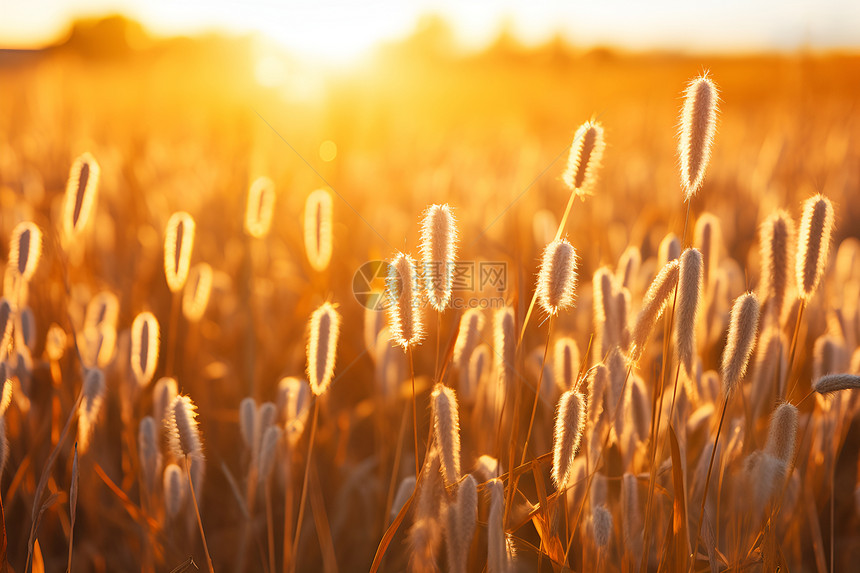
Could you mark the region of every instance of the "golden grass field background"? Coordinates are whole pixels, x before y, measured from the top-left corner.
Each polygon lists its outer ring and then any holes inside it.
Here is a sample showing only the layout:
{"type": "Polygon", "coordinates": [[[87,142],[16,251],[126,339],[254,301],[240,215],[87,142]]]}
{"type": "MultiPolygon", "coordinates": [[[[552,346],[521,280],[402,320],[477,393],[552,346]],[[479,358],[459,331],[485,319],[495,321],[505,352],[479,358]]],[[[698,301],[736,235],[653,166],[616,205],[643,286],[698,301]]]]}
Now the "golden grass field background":
{"type": "MultiPolygon", "coordinates": [[[[374,363],[364,344],[365,311],[352,294],[354,272],[366,261],[390,259],[398,249],[418,254],[419,215],[432,203],[449,203],[458,221],[461,261],[503,261],[508,269],[507,299],[521,326],[548,233],[533,222],[545,210],[558,222],[569,196],[560,179],[575,129],[591,117],[603,123],[607,145],[593,197],[575,203],[565,233],[579,255],[578,307],[555,320],[554,333],[571,335],[584,353],[593,329],[590,277],[602,264],[614,268],[626,246],[635,245],[647,261],[668,232],[682,234],[685,210],[678,174],[677,136],[682,91],[690,79],[708,69],[721,98],[715,145],[703,188],[692,201],[686,247],[699,213],[714,213],[722,226],[724,263],[731,277],[722,310],[759,281],[758,226],[777,207],[799,220],[801,201],[820,192],[833,202],[837,216],[828,275],[804,314],[795,366],[800,398],[810,389],[814,342],[832,329],[832,315],[859,293],[832,276],[838,246],[848,237],[860,238],[859,57],[801,52],[781,55],[718,56],[579,50],[558,42],[527,49],[504,37],[480,53],[459,54],[432,27],[349,68],[322,70],[287,61],[284,85],[266,87],[258,83],[259,48],[247,39],[154,40],[138,49],[82,35],[60,46],[37,52],[0,51],[0,238],[6,241],[19,221],[34,221],[45,233],[43,254],[28,297],[37,325],[31,367],[16,371],[25,399],[14,398],[5,416],[10,449],[0,483],[10,570],[24,571],[36,484],[82,381],[82,369],[70,346],[58,366],[63,374],[55,387],[43,340],[50,324],[80,327],[87,303],[100,291],[112,291],[120,299],[116,356],[105,369],[108,393],[90,448],[81,458],[73,562],[78,571],[128,571],[153,566],[142,558],[154,539],[154,571],[170,571],[192,555],[198,565],[205,563],[190,505],[172,522],[157,511],[146,526],[136,468],[137,420],[151,411],[151,391],[143,390],[134,404],[131,426],[121,419],[121,386],[129,375],[129,328],[137,313],[151,309],[162,325],[162,360],[155,379],[163,375],[165,345],[174,344],[178,387],[198,404],[207,466],[198,500],[216,571],[236,568],[246,524],[237,498],[244,494],[248,455],[239,434],[239,402],[252,393],[257,402],[274,401],[281,376],[304,376],[307,318],[324,300],[336,303],[343,318],[334,382],[321,404],[298,570],[368,571],[388,522],[384,511],[402,410],[412,408],[408,372],[395,405],[379,400],[374,363]],[[207,261],[216,271],[211,298],[204,320],[167,331],[172,304],[163,271],[163,236],[168,217],[178,209],[191,213],[198,227],[192,262],[207,261]],[[69,256],[58,241],[63,193],[73,159],[88,150],[101,164],[98,204],[81,249],[69,256]],[[314,272],[305,258],[302,234],[303,203],[312,190],[329,187],[334,191],[333,259],[326,272],[314,272]],[[273,228],[265,239],[250,239],[242,231],[247,189],[262,174],[273,179],[277,192],[273,228]],[[335,142],[338,153],[330,161],[319,153],[324,141],[335,142]]],[[[835,495],[835,571],[851,571],[860,551],[856,492],[859,443],[855,418],[846,415],[832,493],[826,469],[830,454],[815,449],[830,426],[816,422],[799,448],[801,494],[777,525],[780,563],[794,571],[830,569],[830,495],[835,495]]],[[[47,491],[60,494],[42,518],[37,540],[46,572],[64,569],[68,555],[68,492],[73,452],[70,438],[61,448],[47,491]]],[[[428,312],[428,340],[414,352],[421,456],[430,423],[428,400],[436,363],[436,319],[428,312]]],[[[264,501],[258,498],[244,570],[267,571],[264,501]]],[[[474,427],[461,409],[462,467],[471,471],[484,441],[497,427],[474,427]]],[[[551,450],[554,403],[540,406],[532,443],[536,456],[551,450]]],[[[391,543],[382,570],[403,570],[409,561],[408,518],[391,543]]],[[[273,488],[277,569],[281,569],[284,493],[280,472],[273,488]]],[[[522,356],[542,352],[547,330],[536,315],[525,333],[522,356]]],[[[584,523],[569,564],[576,571],[594,567],[584,523]]],[[[662,540],[672,513],[671,475],[666,474],[666,506],[660,506],[653,539],[662,540]]],[[[634,571],[619,540],[601,565],[607,570],[634,571]]],[[[485,568],[487,536],[479,524],[469,571],[485,568]]],[[[446,311],[441,322],[441,356],[456,330],[460,311],[446,311]]],[[[291,454],[294,487],[303,480],[307,436],[291,454]]],[[[722,340],[701,352],[703,370],[718,369],[722,340]]],[[[537,555],[522,545],[517,570],[537,570],[537,555]]],[[[399,480],[413,472],[409,423],[399,480]]],[[[530,523],[512,534],[535,548],[541,539],[530,523]]],[[[611,498],[617,498],[622,467],[608,465],[611,498]]],[[[687,445],[691,473],[702,449],[701,435],[687,445]]],[[[817,420],[827,413],[808,399],[800,409],[817,420]]],[[[530,474],[521,487],[532,504],[539,498],[530,474]]],[[[523,357],[519,372],[534,385],[536,378],[523,357]]],[[[766,416],[756,426],[759,444],[766,433],[766,416]]],[[[763,567],[754,556],[743,562],[750,571],[763,567]]],[[[634,300],[648,287],[643,277],[634,300]]]]}

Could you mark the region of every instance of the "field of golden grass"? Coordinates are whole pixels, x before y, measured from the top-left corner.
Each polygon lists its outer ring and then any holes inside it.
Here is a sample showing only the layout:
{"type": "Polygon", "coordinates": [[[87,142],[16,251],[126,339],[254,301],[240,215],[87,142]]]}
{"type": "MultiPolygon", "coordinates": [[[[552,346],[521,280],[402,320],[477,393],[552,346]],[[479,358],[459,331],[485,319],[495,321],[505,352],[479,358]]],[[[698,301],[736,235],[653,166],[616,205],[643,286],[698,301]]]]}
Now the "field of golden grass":
{"type": "MultiPolygon", "coordinates": [[[[277,85],[260,82],[260,47],[243,39],[162,40],[134,50],[101,50],[80,42],[36,52],[0,51],[0,237],[9,247],[0,309],[3,367],[0,567],[10,571],[190,571],[292,571],[851,571],[860,556],[860,497],[856,385],[860,384],[860,85],[860,58],[851,55],[689,56],[575,50],[557,42],[529,50],[503,40],[478,54],[458,54],[419,33],[350,68],[320,71],[285,59],[277,85]],[[716,133],[701,189],[686,196],[679,173],[678,138],[686,85],[706,71],[719,91],[716,133]],[[605,149],[588,194],[576,199],[563,177],[578,127],[590,120],[601,124],[605,149]],[[575,250],[576,278],[548,268],[545,289],[561,289],[530,311],[544,249],[560,236],[575,250]],[[454,264],[450,293],[430,306],[424,283],[435,275],[422,261],[454,264]],[[636,338],[662,268],[672,276],[648,337],[636,338]],[[819,194],[832,206],[833,228],[801,222],[803,203],[819,194]],[[422,237],[422,219],[431,205],[448,205],[456,234],[435,218],[422,237]],[[386,277],[399,251],[416,257],[418,273],[386,277]],[[771,241],[764,222],[781,209],[791,236],[771,241]],[[731,334],[731,309],[737,300],[756,308],[731,334]],[[423,318],[424,337],[411,341],[404,311],[423,318]],[[745,342],[752,351],[745,374],[729,363],[745,342]],[[431,243],[456,235],[456,254],[431,243]],[[405,277],[415,279],[414,309],[409,299],[405,277]],[[393,324],[382,306],[401,306],[393,324]],[[800,283],[821,271],[814,289],[800,283]]],[[[434,297],[446,289],[445,273],[429,286],[434,297]]]]}

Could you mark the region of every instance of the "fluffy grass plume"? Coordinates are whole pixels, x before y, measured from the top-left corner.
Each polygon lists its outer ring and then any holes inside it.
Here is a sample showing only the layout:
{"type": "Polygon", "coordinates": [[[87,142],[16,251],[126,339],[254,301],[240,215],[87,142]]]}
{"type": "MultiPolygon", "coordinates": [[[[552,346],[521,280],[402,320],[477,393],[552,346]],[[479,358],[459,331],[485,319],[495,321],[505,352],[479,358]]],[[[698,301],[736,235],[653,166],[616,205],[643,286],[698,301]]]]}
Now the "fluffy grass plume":
{"type": "Polygon", "coordinates": [[[576,280],[576,254],[574,249],[568,241],[562,239],[552,242],[547,245],[544,251],[537,282],[538,299],[544,311],[550,315],[555,315],[561,310],[566,310],[573,306],[575,300],[576,280]]]}
{"type": "Polygon", "coordinates": [[[614,274],[608,267],[601,267],[594,273],[592,281],[592,290],[595,336],[594,352],[595,361],[601,361],[608,351],[619,344],[621,336],[618,317],[620,313],[617,307],[618,300],[614,274]]]}
{"type": "Polygon", "coordinates": [[[860,389],[860,376],[851,374],[830,374],[821,377],[814,382],[811,389],[819,394],[824,395],[844,390],[853,390],[860,389]]]}
{"type": "Polygon", "coordinates": [[[701,252],[694,248],[689,248],[682,253],[680,261],[676,313],[674,331],[674,337],[678,358],[688,375],[692,372],[693,361],[696,345],[695,340],[696,322],[700,305],[703,275],[703,258],[701,252]]]}
{"type": "Polygon", "coordinates": [[[478,497],[476,479],[471,475],[467,475],[463,481],[458,485],[456,499],[447,508],[447,520],[445,528],[445,532],[449,569],[453,573],[465,573],[468,569],[469,550],[473,539],[477,523],[478,497]]]}
{"type": "Polygon", "coordinates": [[[641,251],[638,247],[631,245],[625,249],[620,258],[616,271],[616,280],[624,288],[631,288],[640,269],[642,261],[641,251]]]}
{"type": "Polygon", "coordinates": [[[169,377],[162,377],[156,383],[153,389],[153,417],[160,422],[165,421],[169,415],[169,407],[178,394],[178,384],[175,378],[169,377]]]}
{"type": "Polygon", "coordinates": [[[685,196],[685,201],[689,201],[697,192],[703,183],[705,172],[709,161],[716,128],[717,110],[719,97],[717,89],[712,80],[705,74],[690,82],[685,92],[679,135],[679,148],[681,183],[685,196]]]}
{"type": "Polygon", "coordinates": [[[775,408],[770,420],[768,435],[765,447],[765,452],[787,464],[791,464],[794,457],[796,439],[798,427],[798,408],[789,403],[782,403],[775,408]]]}
{"type": "Polygon", "coordinates": [[[575,340],[569,337],[563,337],[556,340],[553,351],[553,366],[554,380],[557,386],[563,391],[574,389],[577,381],[581,358],[579,349],[575,340]]]}
{"type": "Polygon", "coordinates": [[[42,246],[42,233],[38,226],[31,222],[21,222],[14,228],[10,242],[9,265],[25,282],[29,282],[38,267],[42,246]]]}
{"type": "Polygon", "coordinates": [[[457,236],[456,223],[448,204],[432,205],[424,212],[421,228],[421,244],[420,249],[422,257],[425,292],[432,307],[437,311],[443,311],[450,302],[452,292],[457,236]]]}
{"type": "Polygon", "coordinates": [[[771,326],[762,330],[756,350],[755,368],[753,376],[751,399],[753,413],[757,416],[763,414],[771,408],[778,393],[785,381],[788,373],[787,352],[788,344],[781,330],[776,326],[771,326]]]}
{"type": "Polygon", "coordinates": [[[485,323],[485,317],[483,312],[479,309],[469,308],[461,316],[459,329],[454,349],[453,359],[455,364],[461,369],[466,369],[472,353],[480,342],[485,323]]]}
{"type": "Polygon", "coordinates": [[[633,352],[635,356],[641,356],[649,336],[654,327],[667,305],[670,297],[678,283],[680,263],[677,259],[671,261],[662,267],[650,285],[644,297],[641,308],[634,325],[632,337],[633,352]]]}
{"type": "Polygon", "coordinates": [[[486,381],[489,375],[491,368],[492,360],[490,347],[486,344],[481,344],[473,351],[469,360],[466,381],[467,390],[461,386],[460,391],[461,399],[473,400],[477,394],[478,391],[486,381]]]}
{"type": "Polygon", "coordinates": [[[315,271],[321,272],[328,268],[331,259],[333,247],[332,227],[333,202],[330,192],[324,189],[320,189],[312,192],[308,197],[305,204],[304,219],[304,236],[305,252],[309,263],[315,271]]]}
{"type": "Polygon", "coordinates": [[[109,325],[115,328],[118,320],[119,312],[119,301],[116,295],[109,291],[102,291],[93,297],[93,298],[88,304],[86,310],[84,324],[85,327],[109,325]]]}
{"type": "Polygon", "coordinates": [[[601,549],[605,549],[608,545],[611,539],[613,527],[613,520],[612,515],[605,505],[598,505],[593,509],[592,518],[592,525],[595,544],[601,549]]]}
{"type": "Polygon", "coordinates": [[[268,234],[273,217],[275,200],[275,190],[274,183],[269,177],[259,177],[250,186],[247,198],[244,226],[246,233],[255,238],[263,238],[268,234]]]}
{"type": "Polygon", "coordinates": [[[71,166],[63,203],[63,230],[66,237],[71,239],[78,235],[86,226],[92,214],[96,202],[100,172],[100,167],[91,154],[87,152],[78,157],[71,166]]]}
{"type": "Polygon", "coordinates": [[[672,261],[680,258],[681,252],[681,244],[679,238],[673,233],[668,233],[661,241],[658,247],[658,265],[661,269],[667,264],[672,261]]]}
{"type": "Polygon", "coordinates": [[[732,307],[727,342],[722,357],[721,368],[723,391],[726,396],[730,395],[744,376],[756,339],[760,312],[758,298],[752,293],[745,293],[736,299],[732,307]]]}
{"type": "Polygon", "coordinates": [[[390,264],[388,275],[386,279],[386,296],[388,300],[388,311],[389,327],[392,338],[396,343],[405,349],[420,344],[424,336],[423,319],[420,302],[420,290],[415,262],[411,256],[403,253],[398,253],[390,264]]]}
{"type": "Polygon", "coordinates": [[[188,395],[178,395],[170,405],[166,429],[170,451],[177,460],[189,456],[202,457],[202,449],[197,420],[197,407],[188,395]]]}
{"type": "Polygon", "coordinates": [[[158,363],[160,334],[158,321],[151,312],[142,312],[136,316],[133,322],[131,332],[131,363],[132,371],[139,386],[143,387],[149,384],[153,377],[158,363]]]}
{"type": "Polygon", "coordinates": [[[181,291],[188,277],[195,236],[195,221],[188,213],[179,211],[171,215],[166,226],[164,248],[164,264],[166,280],[170,291],[174,293],[181,291]]]}
{"type": "Polygon", "coordinates": [[[257,409],[257,404],[253,397],[246,397],[239,403],[239,425],[240,435],[246,448],[250,451],[254,448],[257,409]]]}
{"type": "Polygon", "coordinates": [[[440,521],[440,511],[442,507],[445,489],[442,482],[440,454],[438,449],[434,445],[428,454],[417,487],[414,503],[414,520],[413,525],[409,531],[409,542],[411,550],[409,562],[411,570],[417,573],[424,572],[428,573],[437,571],[437,553],[442,540],[442,533],[443,527],[440,521]]]}
{"type": "Polygon", "coordinates": [[[312,313],[309,325],[309,333],[307,349],[307,374],[311,389],[315,395],[319,396],[327,390],[333,378],[338,338],[340,333],[341,318],[334,305],[327,301],[312,313]]]}
{"type": "Polygon", "coordinates": [[[100,369],[90,369],[85,375],[82,392],[82,400],[78,409],[78,446],[81,453],[86,452],[102,407],[106,390],[106,385],[104,375],[100,369]]]}
{"type": "Polygon", "coordinates": [[[309,412],[311,392],[307,382],[295,377],[284,377],[279,383],[279,402],[283,403],[282,411],[284,420],[287,443],[292,447],[296,445],[304,430],[309,412]]]}
{"type": "Polygon", "coordinates": [[[258,477],[261,482],[266,482],[274,469],[279,444],[283,435],[281,428],[275,425],[272,425],[267,428],[262,437],[259,455],[257,459],[257,467],[258,477]]]}
{"type": "Polygon", "coordinates": [[[770,215],[760,226],[761,283],[760,290],[762,303],[767,306],[771,315],[778,321],[781,315],[789,286],[790,274],[789,266],[794,237],[794,224],[789,215],[783,210],[778,210],[770,215]]]}
{"type": "Polygon", "coordinates": [[[816,195],[804,201],[796,254],[796,283],[799,296],[803,299],[808,300],[817,288],[827,262],[834,219],[834,211],[830,200],[822,195],[816,195]]]}
{"type": "Polygon", "coordinates": [[[574,136],[568,159],[567,167],[562,177],[564,184],[572,191],[581,197],[591,195],[605,146],[604,137],[604,131],[602,125],[598,122],[591,120],[579,126],[574,136]]]}
{"type": "Polygon", "coordinates": [[[208,305],[211,293],[213,281],[213,273],[212,268],[208,263],[200,262],[191,267],[183,292],[182,303],[182,309],[184,317],[190,322],[197,322],[202,319],[208,305]]]}
{"type": "Polygon", "coordinates": [[[434,429],[436,442],[439,446],[439,451],[442,475],[447,487],[460,480],[460,434],[458,405],[455,392],[450,388],[441,383],[437,383],[432,392],[431,397],[434,429]]]}
{"type": "Polygon", "coordinates": [[[493,316],[493,353],[494,369],[503,388],[507,389],[509,384],[512,380],[514,366],[515,362],[516,344],[515,321],[513,307],[504,307],[496,311],[493,316]]]}
{"type": "Polygon", "coordinates": [[[157,478],[160,471],[161,458],[158,435],[158,426],[155,419],[150,416],[145,416],[140,421],[138,433],[138,453],[140,460],[140,466],[144,482],[149,491],[153,491],[155,487],[157,478]]]}
{"type": "Polygon", "coordinates": [[[567,486],[574,460],[585,427],[585,400],[582,394],[573,390],[567,390],[559,399],[553,438],[553,455],[552,478],[557,490],[561,491],[567,486]]]}
{"type": "Polygon", "coordinates": [[[175,518],[184,505],[187,487],[185,474],[177,464],[171,463],[164,469],[163,483],[165,510],[169,518],[175,518]]]}
{"type": "Polygon", "coordinates": [[[490,499],[489,506],[489,512],[487,520],[487,540],[488,544],[487,567],[488,573],[507,573],[509,566],[507,550],[507,544],[503,520],[505,503],[503,482],[499,479],[495,478],[486,483],[485,490],[490,499]]]}
{"type": "Polygon", "coordinates": [[[716,269],[718,268],[720,259],[720,249],[722,241],[721,227],[718,219],[712,213],[704,213],[699,216],[696,222],[694,230],[694,245],[699,249],[702,254],[703,262],[703,276],[704,284],[708,289],[712,285],[714,278],[716,269]]]}

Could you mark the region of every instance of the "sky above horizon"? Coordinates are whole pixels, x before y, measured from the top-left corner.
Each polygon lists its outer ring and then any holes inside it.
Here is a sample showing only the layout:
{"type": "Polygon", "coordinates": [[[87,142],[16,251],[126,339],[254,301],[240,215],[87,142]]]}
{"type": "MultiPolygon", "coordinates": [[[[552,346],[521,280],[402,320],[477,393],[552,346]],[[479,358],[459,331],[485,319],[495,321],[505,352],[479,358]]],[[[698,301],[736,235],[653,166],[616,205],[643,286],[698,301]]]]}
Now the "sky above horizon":
{"type": "Polygon", "coordinates": [[[465,2],[461,0],[367,0],[363,2],[340,0],[103,0],[0,0],[0,47],[37,47],[60,39],[75,18],[122,13],[142,22],[151,31],[161,36],[216,31],[238,34],[261,33],[295,54],[335,60],[359,56],[383,42],[396,40],[410,34],[423,14],[440,14],[450,22],[460,46],[477,49],[493,39],[504,25],[526,44],[537,44],[560,32],[566,39],[579,46],[609,45],[630,49],[660,49],[723,52],[849,49],[860,50],[860,0],[639,0],[565,1],[505,0],[465,2]]]}

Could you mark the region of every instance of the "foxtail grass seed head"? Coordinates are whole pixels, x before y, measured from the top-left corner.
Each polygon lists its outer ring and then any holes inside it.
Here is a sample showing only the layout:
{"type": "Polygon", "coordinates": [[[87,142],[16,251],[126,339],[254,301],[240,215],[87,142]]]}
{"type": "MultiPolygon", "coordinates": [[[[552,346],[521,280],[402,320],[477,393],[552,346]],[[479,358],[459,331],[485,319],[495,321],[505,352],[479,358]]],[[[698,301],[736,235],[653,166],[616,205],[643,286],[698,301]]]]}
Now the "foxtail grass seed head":
{"type": "Polygon", "coordinates": [[[645,345],[651,332],[667,305],[670,297],[678,283],[680,263],[677,259],[669,262],[660,270],[652,282],[644,297],[641,309],[634,326],[632,336],[633,352],[636,357],[641,356],[644,351],[645,345]]]}
{"type": "Polygon", "coordinates": [[[75,160],[71,168],[63,203],[63,229],[66,237],[71,239],[78,235],[86,226],[92,214],[96,201],[100,172],[100,168],[98,164],[90,153],[85,153],[75,160]]]}
{"type": "Polygon", "coordinates": [[[14,228],[10,242],[9,265],[25,282],[29,282],[36,270],[40,259],[42,246],[42,233],[38,226],[31,222],[21,222],[14,228]]]}
{"type": "Polygon", "coordinates": [[[19,322],[21,338],[24,344],[32,353],[35,349],[36,326],[34,313],[32,307],[24,307],[19,313],[19,322]]]}
{"type": "Polygon", "coordinates": [[[132,325],[131,336],[131,361],[132,371],[139,386],[143,387],[149,384],[153,377],[157,366],[159,354],[159,343],[160,335],[158,322],[153,314],[149,312],[143,312],[137,315],[132,325]]]}
{"type": "Polygon", "coordinates": [[[834,219],[834,211],[830,200],[822,195],[816,195],[804,201],[796,258],[796,281],[799,297],[808,300],[817,288],[827,262],[834,219]]]}
{"type": "Polygon", "coordinates": [[[447,518],[445,530],[449,569],[453,573],[465,573],[467,570],[469,553],[476,527],[478,503],[477,482],[473,476],[467,475],[457,488],[457,495],[455,501],[447,507],[447,518]]]}
{"type": "Polygon", "coordinates": [[[490,499],[489,506],[489,513],[487,523],[488,554],[487,559],[487,573],[507,573],[509,564],[507,550],[507,544],[503,522],[504,516],[504,487],[502,481],[497,478],[486,483],[486,490],[490,499]]]}
{"type": "Polygon", "coordinates": [[[759,317],[759,303],[757,297],[752,293],[747,293],[737,298],[731,311],[727,343],[722,356],[722,373],[723,391],[726,396],[730,395],[744,375],[756,340],[759,317]]]}
{"type": "Polygon", "coordinates": [[[393,520],[413,494],[415,490],[416,483],[416,479],[415,475],[410,475],[401,480],[396,491],[389,516],[389,522],[393,520]]]}
{"type": "Polygon", "coordinates": [[[253,449],[256,425],[257,407],[256,401],[251,397],[246,397],[240,402],[239,411],[239,424],[240,434],[246,447],[249,451],[253,449]]]}
{"type": "Polygon", "coordinates": [[[10,302],[5,296],[0,299],[0,358],[6,357],[9,349],[9,345],[11,341],[13,329],[14,319],[12,308],[10,302]]]}
{"type": "Polygon", "coordinates": [[[605,146],[603,126],[597,121],[588,121],[579,127],[574,136],[568,159],[567,167],[562,177],[566,186],[579,197],[583,198],[588,195],[592,195],[595,182],[605,146]]]}
{"type": "Polygon", "coordinates": [[[183,314],[189,322],[197,322],[202,319],[208,305],[211,293],[213,282],[213,271],[209,264],[200,262],[191,267],[183,292],[182,303],[182,308],[183,314]]]}
{"type": "Polygon", "coordinates": [[[447,487],[460,479],[460,438],[458,405],[455,392],[450,388],[441,383],[437,383],[433,390],[431,397],[433,413],[435,438],[440,450],[441,471],[447,487]]]}
{"type": "Polygon", "coordinates": [[[605,505],[599,505],[594,508],[592,516],[592,524],[595,544],[602,550],[605,550],[611,539],[613,527],[613,519],[611,514],[605,505]]]}
{"type": "Polygon", "coordinates": [[[262,437],[260,449],[260,453],[258,457],[258,477],[261,482],[266,482],[274,469],[279,445],[283,434],[281,428],[275,425],[271,425],[266,430],[262,437]]]}
{"type": "Polygon", "coordinates": [[[310,320],[309,333],[309,340],[307,348],[307,373],[311,389],[316,396],[322,395],[328,388],[333,378],[341,318],[334,305],[327,302],[313,312],[310,320]]]}
{"type": "Polygon", "coordinates": [[[561,491],[566,487],[572,470],[574,458],[578,449],[585,424],[585,399],[581,394],[573,390],[567,390],[559,399],[553,438],[553,455],[552,478],[557,490],[561,491]]]}
{"type": "Polygon", "coordinates": [[[658,266],[662,268],[671,261],[679,259],[681,254],[681,244],[679,238],[673,233],[669,233],[662,240],[658,248],[658,266]]]}
{"type": "Polygon", "coordinates": [[[255,418],[255,424],[252,445],[252,460],[259,460],[262,443],[265,432],[274,424],[277,418],[277,408],[275,404],[271,402],[264,402],[258,408],[255,418]]]}
{"type": "Polygon", "coordinates": [[[537,284],[538,299],[544,311],[550,315],[556,315],[561,310],[566,310],[573,306],[575,300],[576,282],[577,278],[576,269],[576,254],[574,249],[568,241],[561,239],[548,244],[543,253],[537,284]]]}
{"type": "Polygon", "coordinates": [[[633,289],[634,282],[640,269],[642,260],[640,251],[638,247],[631,245],[626,248],[619,260],[618,266],[616,270],[616,281],[624,288],[633,289]]]}
{"type": "Polygon", "coordinates": [[[461,369],[465,369],[473,351],[480,342],[485,323],[485,317],[483,312],[479,309],[470,308],[465,311],[461,317],[459,329],[454,349],[453,359],[455,364],[461,369]]]}
{"type": "Polygon", "coordinates": [[[86,452],[96,423],[98,419],[104,399],[106,387],[104,375],[100,369],[91,369],[85,375],[82,392],[82,399],[78,411],[78,446],[81,453],[86,452]]]}
{"type": "Polygon", "coordinates": [[[167,420],[169,416],[169,407],[178,394],[178,384],[175,378],[169,377],[162,377],[156,383],[153,390],[153,417],[161,423],[167,420]]]}
{"type": "Polygon", "coordinates": [[[473,473],[481,484],[482,483],[498,477],[503,473],[499,460],[489,455],[480,455],[477,462],[473,473]]]}
{"type": "Polygon", "coordinates": [[[701,252],[694,248],[689,248],[682,253],[680,262],[676,312],[674,333],[677,355],[687,374],[692,372],[693,361],[696,346],[695,339],[696,323],[699,311],[703,276],[703,260],[701,252]]]}
{"type": "Polygon", "coordinates": [[[187,487],[185,474],[177,464],[171,463],[165,468],[163,478],[164,498],[166,514],[170,519],[175,518],[184,505],[187,487]]]}
{"type": "Polygon", "coordinates": [[[460,399],[468,402],[473,401],[476,397],[482,386],[487,383],[491,369],[492,360],[490,347],[486,344],[481,344],[473,350],[469,359],[466,381],[467,388],[460,387],[460,399]]]}
{"type": "Polygon", "coordinates": [[[609,370],[605,365],[601,363],[590,369],[590,374],[588,380],[588,418],[592,426],[596,425],[604,409],[605,396],[609,382],[609,370]]]}
{"type": "Polygon", "coordinates": [[[763,302],[768,305],[774,316],[778,321],[781,315],[789,285],[790,269],[789,264],[792,246],[794,242],[794,223],[785,211],[779,210],[770,215],[764,222],[760,229],[760,254],[762,269],[760,290],[763,302]]]}
{"type": "Polygon", "coordinates": [[[169,408],[170,413],[167,423],[167,432],[169,445],[171,452],[175,458],[180,459],[186,456],[202,457],[202,450],[197,419],[197,408],[188,395],[179,395],[173,401],[169,408]]]}
{"type": "Polygon", "coordinates": [[[516,341],[516,332],[513,307],[504,307],[495,312],[493,318],[493,351],[494,369],[503,387],[507,388],[512,379],[515,361],[516,341]]]}
{"type": "Polygon", "coordinates": [[[109,291],[102,291],[95,296],[89,303],[86,310],[84,324],[85,328],[87,327],[110,326],[116,329],[119,313],[119,301],[116,295],[109,291]]]}
{"type": "Polygon", "coordinates": [[[423,267],[424,287],[431,306],[437,311],[442,311],[448,306],[451,298],[456,251],[457,234],[456,223],[448,205],[431,205],[424,214],[421,231],[421,249],[423,267]]]}
{"type": "Polygon", "coordinates": [[[817,379],[812,385],[812,390],[822,395],[825,395],[844,390],[855,390],[860,389],[860,376],[849,374],[829,374],[817,379]]]}
{"type": "Polygon", "coordinates": [[[412,346],[419,345],[424,336],[423,319],[420,302],[420,291],[415,262],[411,256],[403,253],[398,253],[390,265],[386,283],[386,294],[388,305],[389,328],[393,341],[405,350],[412,346]]]}
{"type": "Polygon", "coordinates": [[[563,337],[556,340],[553,352],[554,368],[554,381],[561,391],[567,391],[575,388],[580,366],[580,354],[579,349],[575,340],[569,337],[563,337]]]}
{"type": "Polygon", "coordinates": [[[419,480],[414,505],[414,523],[409,532],[409,543],[411,547],[410,562],[410,570],[417,572],[437,572],[436,564],[438,548],[442,540],[442,525],[440,521],[440,514],[445,490],[442,481],[438,448],[434,445],[428,454],[421,474],[423,479],[419,480]]]}
{"type": "Polygon", "coordinates": [[[8,461],[10,449],[7,431],[5,416],[0,416],[0,477],[2,477],[3,472],[8,461]]]}
{"type": "Polygon", "coordinates": [[[293,377],[288,377],[281,380],[279,384],[279,390],[284,394],[284,420],[287,444],[292,448],[296,446],[306,426],[311,402],[311,391],[307,382],[293,377]]]}
{"type": "Polygon", "coordinates": [[[682,188],[685,194],[685,201],[689,201],[701,187],[709,160],[716,129],[717,110],[719,98],[717,88],[706,74],[691,81],[686,89],[679,133],[679,145],[680,169],[682,188]]]}
{"type": "Polygon", "coordinates": [[[0,384],[2,384],[2,392],[0,392],[0,416],[4,416],[11,403],[13,388],[13,382],[11,378],[11,373],[9,367],[6,362],[0,362],[0,384]]]}
{"type": "Polygon", "coordinates": [[[183,287],[188,277],[195,236],[195,221],[187,212],[176,212],[169,219],[166,227],[164,249],[164,263],[166,280],[170,291],[174,293],[179,292],[183,287]]]}
{"type": "Polygon", "coordinates": [[[304,235],[305,251],[310,265],[315,271],[320,272],[326,270],[331,259],[333,246],[332,231],[332,220],[333,206],[332,197],[329,191],[322,189],[311,192],[306,201],[304,216],[304,235]]]}
{"type": "MultiPolygon", "coordinates": [[[[68,342],[68,337],[63,329],[60,325],[53,323],[49,328],[46,335],[45,348],[46,353],[49,359],[54,362],[61,360],[65,352],[68,342]]],[[[2,303],[0,303],[0,311],[2,311],[2,303]]]]}
{"type": "Polygon", "coordinates": [[[793,405],[787,402],[781,404],[776,408],[771,416],[767,441],[765,447],[765,452],[787,464],[792,464],[798,427],[798,409],[793,405]]]}
{"type": "Polygon", "coordinates": [[[251,185],[248,193],[245,216],[245,232],[252,237],[260,239],[265,237],[269,231],[273,217],[275,200],[275,190],[274,183],[269,177],[259,177],[251,185]]]}
{"type": "Polygon", "coordinates": [[[152,491],[155,486],[157,477],[160,472],[160,459],[161,455],[159,450],[158,427],[154,418],[150,416],[146,416],[140,421],[138,436],[138,451],[140,459],[141,468],[146,486],[152,491]]]}
{"type": "Polygon", "coordinates": [[[716,269],[718,268],[720,259],[720,249],[722,241],[720,221],[712,214],[708,213],[704,213],[697,219],[694,231],[694,245],[699,249],[702,254],[703,262],[703,277],[705,286],[709,288],[714,279],[716,269]]]}
{"type": "Polygon", "coordinates": [[[624,540],[637,554],[641,551],[643,519],[639,502],[639,489],[637,479],[634,474],[628,472],[623,475],[622,482],[622,513],[624,529],[624,540]]]}

